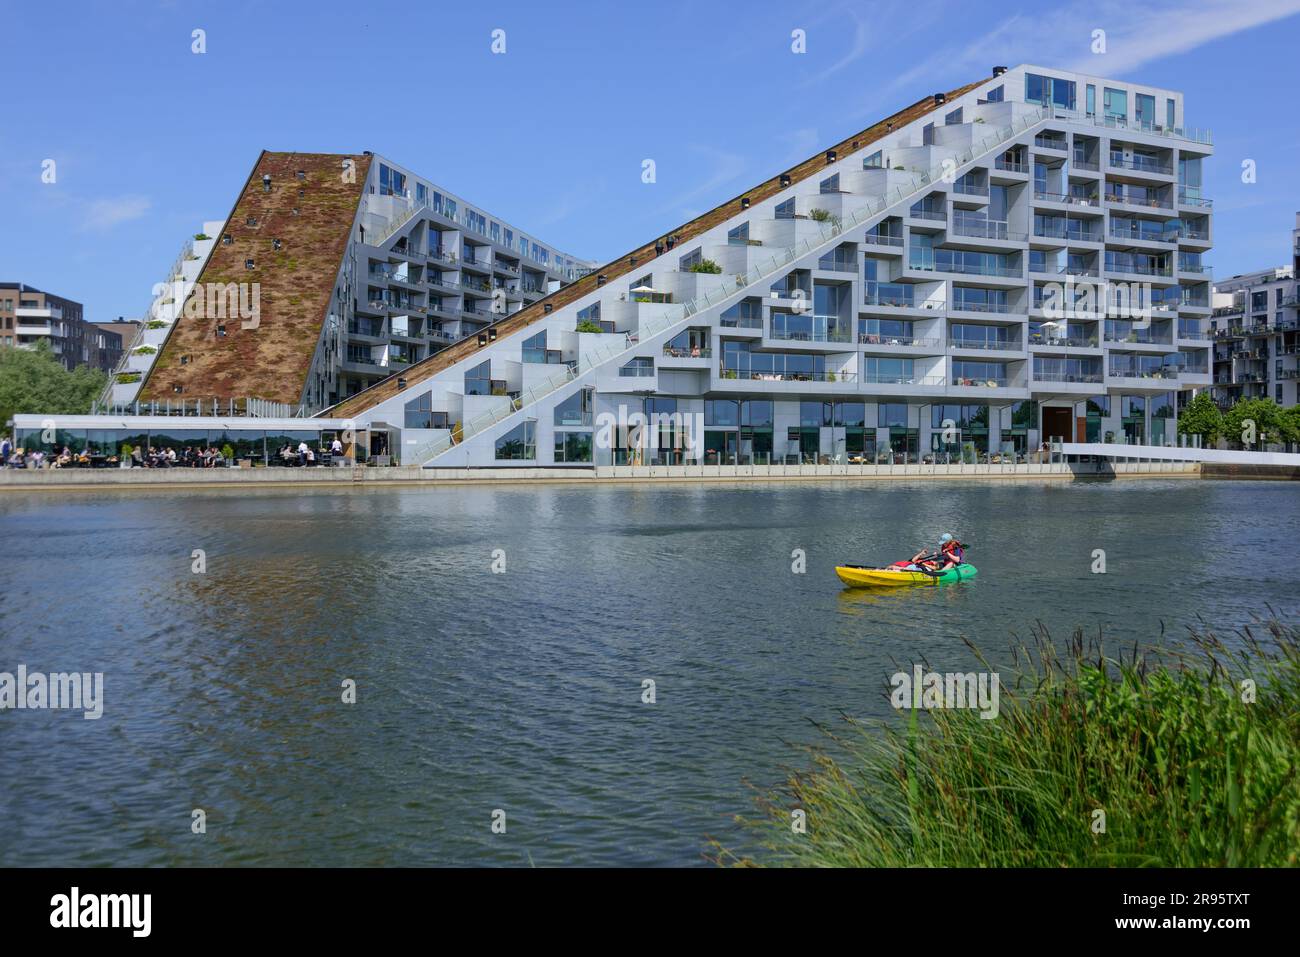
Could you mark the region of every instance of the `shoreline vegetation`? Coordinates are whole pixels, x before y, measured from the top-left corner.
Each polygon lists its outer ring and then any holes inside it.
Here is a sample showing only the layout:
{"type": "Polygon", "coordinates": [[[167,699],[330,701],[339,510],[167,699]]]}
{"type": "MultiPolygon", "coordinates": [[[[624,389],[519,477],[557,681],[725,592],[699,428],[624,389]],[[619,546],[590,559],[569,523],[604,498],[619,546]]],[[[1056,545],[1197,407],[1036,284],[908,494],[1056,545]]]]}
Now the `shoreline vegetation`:
{"type": "MultiPolygon", "coordinates": [[[[755,857],[738,855],[714,842],[714,859],[719,864],[849,867],[1294,867],[1300,850],[1300,628],[1269,616],[1224,638],[1204,627],[1156,651],[1129,650],[1110,657],[1099,640],[1077,632],[1060,652],[1042,627],[1012,649],[1014,675],[1003,675],[1001,713],[991,721],[968,709],[909,710],[899,719],[866,723],[847,717],[841,730],[826,729],[828,745],[809,748],[812,765],[758,798],[759,816],[738,819],[764,850],[755,857]],[[804,813],[806,833],[796,833],[791,821],[797,808],[804,813]]],[[[981,652],[972,646],[982,666],[994,672],[981,652]]]]}

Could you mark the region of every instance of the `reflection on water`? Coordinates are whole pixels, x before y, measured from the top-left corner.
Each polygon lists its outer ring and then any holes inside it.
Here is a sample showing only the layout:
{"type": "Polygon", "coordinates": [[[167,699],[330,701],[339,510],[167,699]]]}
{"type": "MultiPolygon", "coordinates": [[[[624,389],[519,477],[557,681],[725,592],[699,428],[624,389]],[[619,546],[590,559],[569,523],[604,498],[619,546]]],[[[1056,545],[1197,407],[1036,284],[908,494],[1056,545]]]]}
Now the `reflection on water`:
{"type": "Polygon", "coordinates": [[[1067,485],[897,484],[578,486],[122,494],[0,497],[0,591],[4,598],[0,669],[104,671],[106,706],[101,721],[45,711],[0,712],[0,745],[11,773],[0,793],[0,864],[687,864],[700,862],[707,835],[738,842],[733,815],[751,809],[744,780],[767,786],[802,756],[789,745],[816,739],[812,721],[888,713],[882,689],[897,666],[923,661],[947,671],[972,667],[967,637],[996,655],[1040,618],[1058,637],[1080,624],[1131,644],[1184,628],[1200,615],[1227,626],[1290,600],[1298,512],[1294,485],[1181,481],[1067,485]],[[981,575],[961,585],[880,590],[842,588],[834,565],[888,563],[933,542],[946,530],[969,542],[981,575]],[[192,809],[206,810],[208,834],[190,834],[192,809]],[[507,810],[507,835],[490,833],[494,808],[507,810]],[[1107,575],[1089,572],[1096,548],[1107,551],[1107,575]],[[657,703],[641,704],[643,679],[656,681],[657,703]],[[207,573],[191,573],[192,550],[206,551],[207,573]],[[791,572],[795,549],[806,554],[807,574],[791,572]],[[340,700],[346,680],[356,682],[356,705],[340,700]],[[490,571],[495,549],[505,552],[505,574],[490,571]]]}

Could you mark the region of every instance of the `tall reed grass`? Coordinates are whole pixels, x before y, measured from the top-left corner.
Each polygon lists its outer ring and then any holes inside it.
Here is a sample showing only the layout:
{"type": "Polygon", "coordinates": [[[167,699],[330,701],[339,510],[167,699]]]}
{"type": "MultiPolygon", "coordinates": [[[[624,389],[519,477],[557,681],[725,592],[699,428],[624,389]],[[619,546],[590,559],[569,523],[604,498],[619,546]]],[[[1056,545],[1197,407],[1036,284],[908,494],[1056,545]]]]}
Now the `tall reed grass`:
{"type": "Polygon", "coordinates": [[[810,750],[812,768],[792,774],[784,786],[759,798],[760,815],[744,820],[767,853],[741,857],[718,846],[719,863],[870,867],[1295,866],[1300,848],[1300,629],[1269,618],[1224,638],[1203,629],[1155,653],[1135,648],[1113,658],[1080,631],[1059,651],[1041,626],[1012,650],[1013,680],[1003,671],[1000,715],[987,721],[971,710],[910,711],[900,720],[866,723],[850,720],[821,747],[810,750]],[[795,808],[806,813],[806,834],[793,833],[790,816],[795,808]]]}

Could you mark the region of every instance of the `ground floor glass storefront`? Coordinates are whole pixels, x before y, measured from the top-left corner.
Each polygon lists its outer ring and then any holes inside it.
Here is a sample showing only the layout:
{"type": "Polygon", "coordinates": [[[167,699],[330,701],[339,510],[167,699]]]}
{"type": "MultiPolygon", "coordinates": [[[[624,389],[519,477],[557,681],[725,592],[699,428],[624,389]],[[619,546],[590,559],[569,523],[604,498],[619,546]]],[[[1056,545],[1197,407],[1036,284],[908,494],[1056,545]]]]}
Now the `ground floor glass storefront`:
{"type": "Polygon", "coordinates": [[[279,453],[286,445],[295,450],[304,442],[318,455],[327,450],[336,434],[335,430],[313,429],[278,430],[252,429],[193,429],[160,427],[155,429],[63,429],[19,428],[15,430],[15,446],[28,454],[40,450],[48,459],[59,455],[66,448],[76,457],[86,456],[94,465],[114,465],[131,458],[136,449],[145,457],[151,449],[163,452],[174,451],[179,455],[186,449],[216,448],[228,465],[244,459],[255,465],[280,464],[279,453]]]}

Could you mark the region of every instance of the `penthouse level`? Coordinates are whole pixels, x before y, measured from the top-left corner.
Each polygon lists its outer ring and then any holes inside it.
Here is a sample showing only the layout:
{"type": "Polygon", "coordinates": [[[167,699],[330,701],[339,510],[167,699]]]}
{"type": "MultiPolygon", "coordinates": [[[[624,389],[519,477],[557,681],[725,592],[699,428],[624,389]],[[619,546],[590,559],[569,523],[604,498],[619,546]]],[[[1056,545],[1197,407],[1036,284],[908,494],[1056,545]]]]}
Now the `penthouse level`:
{"type": "Polygon", "coordinates": [[[770,461],[952,454],[1019,455],[1049,438],[1165,444],[1174,442],[1178,409],[1193,389],[1210,385],[1210,345],[1202,325],[1210,310],[1211,200],[1201,194],[1201,163],[1212,154],[1209,134],[1186,127],[1181,93],[1034,66],[1021,66],[913,104],[475,335],[334,407],[326,414],[365,425],[405,465],[448,466],[613,464],[639,460],[770,461]],[[1066,281],[1123,284],[1138,314],[1050,308],[1066,281]],[[624,427],[602,436],[600,421],[627,421],[629,413],[679,417],[648,451],[624,427]],[[676,429],[704,432],[683,442],[676,429]]]}

